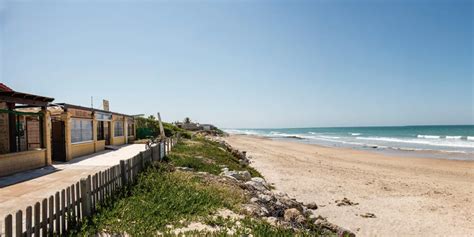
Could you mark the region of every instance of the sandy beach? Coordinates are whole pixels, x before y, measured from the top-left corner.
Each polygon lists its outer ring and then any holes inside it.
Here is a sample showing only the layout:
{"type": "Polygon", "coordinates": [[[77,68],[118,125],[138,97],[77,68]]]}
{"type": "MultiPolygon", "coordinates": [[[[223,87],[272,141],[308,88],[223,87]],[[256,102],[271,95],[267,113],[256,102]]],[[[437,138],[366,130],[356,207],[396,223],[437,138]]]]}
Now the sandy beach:
{"type": "Polygon", "coordinates": [[[303,202],[316,202],[319,206],[317,213],[332,222],[353,231],[359,236],[474,236],[474,162],[423,158],[399,157],[343,148],[331,148],[286,141],[277,141],[266,138],[242,135],[231,135],[226,141],[237,149],[247,151],[253,166],[263,174],[269,183],[273,183],[276,188],[303,202]],[[344,197],[350,201],[344,205],[338,204],[344,197]],[[363,217],[374,213],[375,217],[363,217]]]}

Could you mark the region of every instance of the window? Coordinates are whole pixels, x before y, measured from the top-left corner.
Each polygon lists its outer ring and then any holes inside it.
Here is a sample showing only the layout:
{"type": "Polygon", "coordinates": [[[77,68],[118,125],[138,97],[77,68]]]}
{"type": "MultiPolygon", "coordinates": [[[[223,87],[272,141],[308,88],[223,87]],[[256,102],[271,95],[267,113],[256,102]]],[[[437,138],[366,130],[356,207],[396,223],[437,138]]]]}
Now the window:
{"type": "Polygon", "coordinates": [[[115,137],[119,137],[124,135],[124,125],[123,121],[115,121],[114,131],[114,135],[115,137]]]}
{"type": "Polygon", "coordinates": [[[82,142],[87,141],[92,141],[93,139],[93,129],[92,120],[88,119],[78,119],[75,118],[71,119],[71,142],[74,143],[82,142]]]}
{"type": "Polygon", "coordinates": [[[134,124],[132,124],[128,123],[128,136],[134,136],[134,124]]]}
{"type": "Polygon", "coordinates": [[[105,139],[104,132],[104,121],[98,121],[97,126],[97,140],[103,140],[105,139]]]}

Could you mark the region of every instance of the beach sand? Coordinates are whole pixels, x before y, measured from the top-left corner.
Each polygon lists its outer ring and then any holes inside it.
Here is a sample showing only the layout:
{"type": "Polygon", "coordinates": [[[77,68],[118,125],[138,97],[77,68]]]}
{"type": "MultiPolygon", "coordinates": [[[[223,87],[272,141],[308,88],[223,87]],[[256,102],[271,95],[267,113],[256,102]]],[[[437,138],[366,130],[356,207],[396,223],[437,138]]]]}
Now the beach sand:
{"type": "Polygon", "coordinates": [[[242,135],[232,135],[224,140],[239,150],[247,151],[251,159],[251,165],[261,172],[269,183],[273,183],[276,188],[305,203],[316,201],[319,207],[315,214],[325,217],[331,222],[351,230],[359,236],[474,236],[474,162],[424,158],[399,157],[385,155],[373,152],[341,148],[330,148],[287,141],[279,141],[258,137],[242,135]],[[358,205],[337,205],[336,201],[346,198],[358,205]],[[375,214],[375,218],[361,217],[367,213],[375,214]]]}

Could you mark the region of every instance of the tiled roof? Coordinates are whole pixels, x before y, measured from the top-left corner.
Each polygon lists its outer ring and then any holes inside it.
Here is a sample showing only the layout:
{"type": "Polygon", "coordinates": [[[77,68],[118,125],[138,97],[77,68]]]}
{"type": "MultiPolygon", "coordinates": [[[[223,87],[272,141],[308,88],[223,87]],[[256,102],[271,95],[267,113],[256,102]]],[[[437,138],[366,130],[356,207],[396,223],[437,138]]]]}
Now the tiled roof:
{"type": "Polygon", "coordinates": [[[13,90],[4,84],[2,83],[0,83],[0,91],[10,92],[14,91],[13,90]]]}

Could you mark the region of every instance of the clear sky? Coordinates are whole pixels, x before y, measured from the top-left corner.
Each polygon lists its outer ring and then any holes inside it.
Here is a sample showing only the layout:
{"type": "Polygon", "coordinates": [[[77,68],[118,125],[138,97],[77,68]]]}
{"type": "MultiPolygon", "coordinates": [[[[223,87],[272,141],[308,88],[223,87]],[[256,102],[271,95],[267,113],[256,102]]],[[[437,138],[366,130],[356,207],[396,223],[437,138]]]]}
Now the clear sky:
{"type": "Polygon", "coordinates": [[[103,98],[108,99],[112,110],[129,114],[153,114],[160,111],[164,120],[170,121],[181,120],[186,116],[201,122],[212,123],[222,127],[291,127],[437,124],[474,124],[473,43],[473,1],[416,1],[400,0],[378,1],[111,1],[18,1],[0,0],[0,80],[16,90],[53,97],[59,102],[90,106],[90,97],[94,96],[96,108],[103,98]]]}

